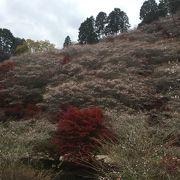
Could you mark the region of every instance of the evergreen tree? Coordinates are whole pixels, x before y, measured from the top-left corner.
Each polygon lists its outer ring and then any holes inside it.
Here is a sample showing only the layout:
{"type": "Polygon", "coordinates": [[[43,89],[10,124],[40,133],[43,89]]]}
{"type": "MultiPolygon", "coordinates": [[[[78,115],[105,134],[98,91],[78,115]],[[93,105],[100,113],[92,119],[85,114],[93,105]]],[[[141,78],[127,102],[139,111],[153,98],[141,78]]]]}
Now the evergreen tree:
{"type": "Polygon", "coordinates": [[[120,9],[117,9],[117,8],[113,10],[109,15],[107,19],[108,23],[108,25],[106,27],[106,35],[112,35],[116,33],[116,34],[118,33],[120,29],[119,26],[119,22],[118,24],[119,20],[118,11],[120,11],[120,9]]]}
{"type": "Polygon", "coordinates": [[[16,40],[12,33],[9,31],[11,30],[5,29],[0,28],[0,61],[4,61],[2,60],[9,58],[14,52],[16,48],[16,40]]]}
{"type": "Polygon", "coordinates": [[[92,15],[90,18],[88,18],[80,25],[78,38],[79,38],[78,40],[80,44],[86,44],[86,43],[90,44],[97,43],[98,41],[98,37],[95,31],[95,21],[92,15]]]}
{"type": "Polygon", "coordinates": [[[146,0],[143,4],[140,10],[140,18],[142,21],[141,25],[142,24],[148,24],[155,20],[157,20],[159,18],[158,7],[158,6],[155,0],[146,0]]]}
{"type": "Polygon", "coordinates": [[[63,46],[64,48],[70,45],[71,45],[71,40],[69,36],[68,35],[65,39],[63,46]]]}
{"type": "Polygon", "coordinates": [[[22,39],[17,37],[16,39],[15,37],[15,47],[22,45],[27,42],[24,40],[26,39],[22,39]]]}
{"type": "Polygon", "coordinates": [[[168,13],[168,11],[167,0],[160,0],[158,7],[159,17],[165,17],[168,13]]]}
{"type": "Polygon", "coordinates": [[[27,53],[29,50],[28,46],[25,40],[20,44],[19,43],[16,47],[16,51],[15,49],[14,55],[21,55],[19,54],[27,53]]]}
{"type": "Polygon", "coordinates": [[[127,15],[124,11],[121,11],[120,14],[120,32],[123,33],[123,32],[127,32],[130,27],[129,20],[128,16],[127,15]]]}
{"type": "Polygon", "coordinates": [[[107,22],[107,14],[104,12],[99,12],[99,13],[96,18],[95,24],[96,30],[96,32],[99,38],[101,38],[105,33],[105,26],[107,22]]]}
{"type": "Polygon", "coordinates": [[[116,34],[120,32],[122,33],[123,32],[127,32],[127,31],[130,26],[128,17],[125,12],[121,11],[119,8],[115,8],[109,15],[107,19],[108,25],[107,24],[106,29],[105,31],[106,35],[111,35],[116,34]]]}
{"type": "Polygon", "coordinates": [[[179,9],[180,11],[180,0],[167,0],[167,3],[170,15],[171,14],[175,14],[179,9]]]}

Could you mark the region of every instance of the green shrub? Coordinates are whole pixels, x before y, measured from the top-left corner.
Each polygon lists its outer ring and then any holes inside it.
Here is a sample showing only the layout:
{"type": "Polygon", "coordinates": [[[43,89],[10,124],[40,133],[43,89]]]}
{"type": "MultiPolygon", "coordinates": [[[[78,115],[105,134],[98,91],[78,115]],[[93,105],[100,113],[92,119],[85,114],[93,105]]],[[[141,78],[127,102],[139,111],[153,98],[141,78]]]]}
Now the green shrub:
{"type": "Polygon", "coordinates": [[[17,46],[15,51],[15,55],[19,55],[25,53],[29,51],[27,44],[23,43],[25,44],[19,45],[17,46]]]}

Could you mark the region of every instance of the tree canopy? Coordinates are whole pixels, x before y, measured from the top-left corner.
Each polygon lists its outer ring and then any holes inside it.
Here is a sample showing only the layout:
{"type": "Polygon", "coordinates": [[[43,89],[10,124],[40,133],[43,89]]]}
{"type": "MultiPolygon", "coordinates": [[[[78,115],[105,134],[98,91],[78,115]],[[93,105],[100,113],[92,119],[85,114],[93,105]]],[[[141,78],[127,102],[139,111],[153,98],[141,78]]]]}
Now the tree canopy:
{"type": "Polygon", "coordinates": [[[109,15],[107,19],[107,24],[105,32],[106,32],[106,35],[111,35],[116,34],[120,32],[123,33],[123,32],[127,32],[128,28],[130,27],[129,20],[129,19],[125,12],[120,10],[119,8],[115,8],[109,15]]]}
{"type": "Polygon", "coordinates": [[[39,40],[41,41],[36,41],[29,39],[27,39],[26,42],[27,45],[29,50],[31,53],[38,52],[42,52],[51,50],[55,48],[55,45],[51,43],[49,42],[51,41],[45,40],[46,41],[39,40]]]}
{"type": "Polygon", "coordinates": [[[169,9],[169,13],[174,14],[179,10],[180,10],[180,0],[165,0],[167,1],[167,5],[169,9]]]}
{"type": "Polygon", "coordinates": [[[158,5],[155,0],[146,0],[143,4],[140,10],[140,18],[142,21],[142,25],[143,23],[147,24],[151,23],[153,21],[158,19],[159,17],[158,9],[158,5]]]}
{"type": "Polygon", "coordinates": [[[159,4],[157,4],[155,0],[146,0],[143,4],[140,10],[140,19],[143,21],[138,25],[147,24],[148,24],[156,20],[158,20],[159,17],[164,17],[168,15],[169,14],[173,15],[174,14],[179,10],[180,10],[180,0],[159,0],[159,4]]]}
{"type": "Polygon", "coordinates": [[[105,28],[107,21],[107,14],[106,13],[101,11],[101,13],[100,11],[96,17],[95,23],[96,31],[97,34],[100,39],[105,33],[105,28]]]}
{"type": "Polygon", "coordinates": [[[168,13],[168,11],[167,0],[160,0],[158,7],[159,18],[160,17],[165,17],[168,13]]]}
{"type": "Polygon", "coordinates": [[[80,26],[79,30],[79,34],[78,38],[79,38],[78,40],[80,44],[86,44],[86,43],[90,44],[97,43],[98,41],[98,37],[95,31],[95,21],[92,15],[91,17],[86,19],[80,26]]]}
{"type": "Polygon", "coordinates": [[[5,29],[0,28],[0,61],[4,61],[3,60],[8,58],[14,53],[16,46],[16,39],[10,31],[11,30],[5,29]]]}
{"type": "Polygon", "coordinates": [[[70,45],[71,45],[71,40],[69,36],[68,35],[65,39],[63,46],[64,48],[70,45]]]}

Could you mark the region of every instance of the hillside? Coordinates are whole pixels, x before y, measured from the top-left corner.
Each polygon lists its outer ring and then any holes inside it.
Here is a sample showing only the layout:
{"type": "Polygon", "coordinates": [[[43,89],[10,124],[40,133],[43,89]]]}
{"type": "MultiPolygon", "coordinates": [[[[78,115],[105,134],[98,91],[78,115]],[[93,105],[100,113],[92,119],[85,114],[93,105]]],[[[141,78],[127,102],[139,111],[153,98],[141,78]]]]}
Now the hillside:
{"type": "MultiPolygon", "coordinates": [[[[28,120],[35,120],[38,128],[44,127],[49,127],[48,133],[54,130],[54,125],[49,122],[41,124],[44,119],[52,118],[60,111],[69,105],[80,107],[91,107],[98,106],[102,108],[106,114],[110,116],[113,128],[119,131],[118,120],[120,124],[126,120],[146,120],[150,126],[164,127],[166,132],[170,137],[163,137],[162,142],[169,143],[174,147],[175,145],[178,161],[180,156],[179,151],[180,105],[180,18],[176,15],[174,23],[171,17],[164,19],[117,36],[104,39],[100,43],[92,45],[77,45],[71,46],[65,49],[36,54],[26,54],[14,57],[0,64],[0,118],[3,123],[11,120],[17,124],[21,122],[31,124],[28,120]],[[116,115],[116,118],[112,118],[116,115]]],[[[29,141],[33,142],[36,141],[36,137],[34,137],[29,141]]],[[[177,174],[174,178],[178,178],[177,174]]]]}
{"type": "MultiPolygon", "coordinates": [[[[97,105],[109,108],[116,108],[119,110],[150,110],[159,108],[163,105],[170,105],[174,101],[173,97],[178,97],[179,81],[179,62],[180,54],[179,37],[174,33],[178,33],[179,23],[176,28],[173,23],[168,27],[163,27],[167,22],[162,22],[153,24],[149,26],[120,35],[120,36],[108,38],[98,44],[81,46],[76,45],[63,50],[59,50],[42,54],[24,55],[12,58],[10,61],[15,62],[15,68],[6,74],[6,78],[1,81],[2,86],[6,85],[7,89],[3,89],[3,93],[13,97],[7,103],[13,103],[18,101],[20,103],[27,101],[28,96],[31,96],[31,102],[42,103],[49,108],[56,107],[66,104],[81,106],[97,105]],[[63,64],[63,59],[67,55],[71,62],[63,64]],[[43,95],[40,101],[32,98],[38,94],[43,95]],[[161,30],[159,24],[161,24],[161,30]],[[164,31],[168,29],[166,33],[164,31]]],[[[175,100],[178,102],[178,98],[175,100]]]]}

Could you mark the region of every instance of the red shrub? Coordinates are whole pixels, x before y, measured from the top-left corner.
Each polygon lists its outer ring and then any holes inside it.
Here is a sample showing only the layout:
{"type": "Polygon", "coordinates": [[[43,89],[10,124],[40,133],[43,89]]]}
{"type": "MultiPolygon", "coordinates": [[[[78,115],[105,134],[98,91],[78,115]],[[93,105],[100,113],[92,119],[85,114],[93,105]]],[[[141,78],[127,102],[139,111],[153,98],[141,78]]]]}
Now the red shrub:
{"type": "Polygon", "coordinates": [[[86,160],[87,161],[91,160],[94,156],[98,148],[101,144],[99,141],[103,139],[113,139],[113,133],[103,125],[103,117],[102,110],[99,108],[79,109],[74,107],[70,107],[63,115],[61,119],[59,119],[58,127],[57,132],[55,138],[55,142],[57,145],[59,154],[65,158],[66,160],[78,163],[79,162],[86,160]]]}
{"type": "Polygon", "coordinates": [[[178,172],[179,169],[180,171],[180,158],[170,156],[166,156],[162,159],[161,164],[168,172],[173,173],[178,172]]]}
{"type": "Polygon", "coordinates": [[[105,42],[111,42],[111,43],[115,41],[115,37],[110,36],[105,38],[105,42]]]}
{"type": "Polygon", "coordinates": [[[40,112],[41,110],[42,109],[38,107],[34,104],[27,104],[24,110],[25,111],[25,115],[28,116],[33,116],[40,112]]]}
{"type": "Polygon", "coordinates": [[[69,63],[72,59],[72,57],[68,55],[65,55],[63,59],[63,65],[69,63]]]}
{"type": "Polygon", "coordinates": [[[0,64],[0,72],[4,72],[14,69],[15,65],[15,62],[9,62],[11,61],[7,62],[4,62],[0,64]]]}

